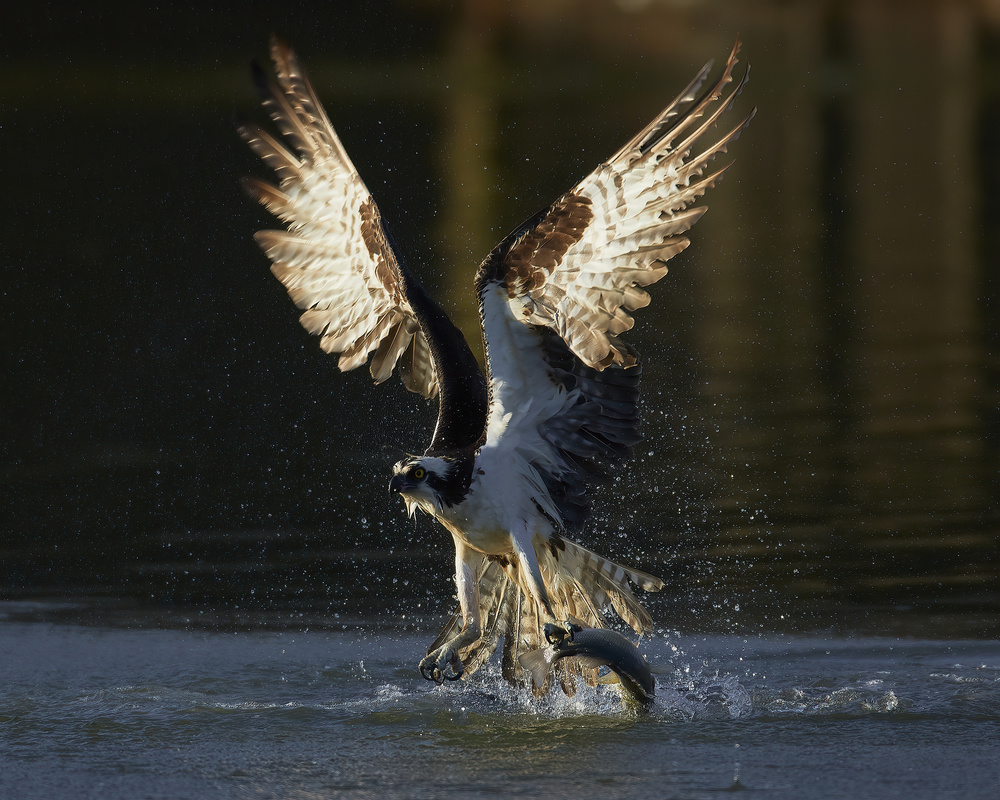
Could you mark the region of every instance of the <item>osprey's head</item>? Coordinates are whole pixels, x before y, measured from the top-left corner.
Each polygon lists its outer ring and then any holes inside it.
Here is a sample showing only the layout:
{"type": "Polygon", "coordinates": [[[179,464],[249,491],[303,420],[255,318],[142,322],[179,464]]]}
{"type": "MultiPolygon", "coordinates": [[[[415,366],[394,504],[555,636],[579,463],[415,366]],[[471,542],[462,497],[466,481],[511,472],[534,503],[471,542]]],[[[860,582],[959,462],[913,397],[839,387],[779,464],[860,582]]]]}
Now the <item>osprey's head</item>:
{"type": "Polygon", "coordinates": [[[390,492],[399,494],[403,498],[410,516],[419,508],[436,517],[445,503],[444,496],[448,494],[453,463],[441,457],[410,457],[399,462],[393,468],[393,475],[389,484],[390,492]]]}

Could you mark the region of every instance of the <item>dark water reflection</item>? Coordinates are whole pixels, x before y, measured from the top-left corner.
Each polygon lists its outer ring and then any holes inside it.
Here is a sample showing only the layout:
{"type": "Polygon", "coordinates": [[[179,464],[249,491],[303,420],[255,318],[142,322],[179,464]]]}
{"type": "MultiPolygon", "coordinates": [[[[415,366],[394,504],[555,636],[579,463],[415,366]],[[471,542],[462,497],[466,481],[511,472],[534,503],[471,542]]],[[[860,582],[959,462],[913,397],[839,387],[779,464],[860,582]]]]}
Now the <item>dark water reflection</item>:
{"type": "Polygon", "coordinates": [[[268,221],[235,188],[239,175],[261,171],[233,134],[237,118],[257,115],[244,64],[278,29],[306,58],[343,138],[410,259],[470,332],[476,324],[470,289],[473,265],[511,226],[572,184],[653,114],[707,57],[722,57],[739,29],[755,71],[744,101],[761,112],[734,150],[737,162],[633,333],[644,358],[647,446],[602,497],[588,542],[670,578],[656,612],[665,625],[714,627],[856,625],[892,630],[908,609],[940,632],[996,634],[1000,425],[998,273],[1000,194],[1000,27],[980,3],[929,2],[912,11],[891,2],[627,4],[595,3],[569,21],[550,5],[472,4],[461,14],[435,3],[370,5],[365,12],[310,12],[308,23],[262,5],[239,18],[143,12],[156,40],[124,30],[112,6],[52,20],[40,10],[24,12],[0,68],[0,127],[7,243],[4,271],[0,592],[8,597],[101,595],[235,612],[350,614],[361,608],[434,615],[449,604],[449,544],[442,533],[386,504],[387,465],[425,442],[432,415],[393,383],[372,391],[364,374],[342,376],[295,322],[295,312],[248,237],[268,221]]]}

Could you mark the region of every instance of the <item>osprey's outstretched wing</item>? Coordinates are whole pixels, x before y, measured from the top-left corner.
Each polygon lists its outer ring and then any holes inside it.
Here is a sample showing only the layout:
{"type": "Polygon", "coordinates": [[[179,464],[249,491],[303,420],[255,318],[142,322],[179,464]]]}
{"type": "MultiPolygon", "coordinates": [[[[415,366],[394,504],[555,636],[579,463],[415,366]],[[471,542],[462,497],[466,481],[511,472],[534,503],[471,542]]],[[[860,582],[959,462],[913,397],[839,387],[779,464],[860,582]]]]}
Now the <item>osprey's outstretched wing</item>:
{"type": "Polygon", "coordinates": [[[383,382],[397,369],[406,388],[427,398],[440,394],[440,411],[434,442],[437,447],[468,446],[480,438],[485,418],[486,392],[482,373],[462,334],[429,297],[410,271],[398,261],[386,236],[376,204],[348,156],[297,59],[286,43],[272,38],[271,53],[276,66],[277,85],[255,63],[254,75],[264,106],[283,137],[283,142],[256,125],[243,126],[239,133],[278,177],[278,186],[248,177],[243,184],[251,195],[288,225],[288,230],[263,230],[254,237],[273,263],[272,270],[303,312],[300,323],[310,332],[319,335],[323,350],[340,355],[338,367],[347,372],[371,360],[370,371],[377,384],[383,382]]]}
{"type": "Polygon", "coordinates": [[[718,181],[729,165],[703,177],[710,161],[736,139],[754,112],[735,129],[692,156],[699,141],[731,105],[746,81],[750,70],[723,100],[723,90],[731,82],[740,42],[735,44],[720,79],[699,96],[698,91],[712,67],[706,64],[686,90],[617,153],[501,245],[493,269],[509,293],[512,313],[524,323],[544,326],[556,332],[585,365],[601,370],[613,363],[632,367],[636,358],[618,336],[632,327],[630,312],[647,305],[651,298],[642,288],[661,279],[668,272],[665,262],[686,248],[690,241],[682,235],[705,213],[706,208],[690,206],[718,181]]]}
{"type": "Polygon", "coordinates": [[[689,245],[683,234],[703,215],[705,208],[691,205],[719,180],[726,167],[705,175],[709,162],[735,140],[754,113],[719,139],[703,140],[722,114],[731,107],[747,76],[725,93],[737,61],[737,41],[717,82],[699,94],[712,65],[706,65],[682,93],[614,156],[498,246],[481,267],[477,277],[488,356],[491,403],[486,442],[498,461],[518,470],[539,488],[535,500],[541,510],[570,531],[583,523],[589,511],[584,488],[601,460],[623,458],[641,438],[637,430],[639,369],[633,349],[617,337],[634,324],[629,313],[648,304],[651,298],[643,288],[666,275],[665,262],[689,245]]]}

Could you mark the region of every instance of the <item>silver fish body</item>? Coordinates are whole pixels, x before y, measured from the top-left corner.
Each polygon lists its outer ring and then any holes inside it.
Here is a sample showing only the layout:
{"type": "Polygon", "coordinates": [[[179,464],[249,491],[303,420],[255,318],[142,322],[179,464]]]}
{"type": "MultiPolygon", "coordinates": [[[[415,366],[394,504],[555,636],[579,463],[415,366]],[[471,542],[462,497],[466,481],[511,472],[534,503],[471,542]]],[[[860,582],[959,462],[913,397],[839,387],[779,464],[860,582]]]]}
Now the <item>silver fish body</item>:
{"type": "Polygon", "coordinates": [[[570,625],[568,630],[552,625],[546,625],[546,637],[551,645],[524,654],[519,658],[520,664],[531,672],[536,687],[543,686],[548,673],[554,663],[562,658],[574,657],[582,667],[593,669],[606,666],[618,677],[624,700],[646,707],[653,702],[655,691],[655,681],[645,660],[631,641],[616,631],[600,628],[586,628],[576,625],[570,625]]]}

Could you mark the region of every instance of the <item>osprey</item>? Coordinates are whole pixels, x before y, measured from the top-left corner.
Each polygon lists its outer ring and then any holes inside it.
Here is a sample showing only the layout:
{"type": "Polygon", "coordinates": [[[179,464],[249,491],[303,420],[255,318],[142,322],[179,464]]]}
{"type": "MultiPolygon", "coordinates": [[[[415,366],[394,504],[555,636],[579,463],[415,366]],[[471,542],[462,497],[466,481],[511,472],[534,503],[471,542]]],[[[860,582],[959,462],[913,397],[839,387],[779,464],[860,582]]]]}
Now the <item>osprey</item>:
{"type": "MultiPolygon", "coordinates": [[[[302,314],[301,323],[347,372],[368,362],[376,384],[396,371],[407,389],[426,398],[438,397],[438,416],[432,439],[423,455],[405,458],[394,466],[389,488],[403,500],[411,517],[418,508],[436,519],[453,536],[458,607],[419,665],[422,676],[439,683],[472,674],[503,641],[502,674],[515,685],[531,679],[517,657],[540,647],[559,623],[603,627],[612,609],[639,635],[651,628],[651,619],[631,588],[659,591],[661,579],[606,559],[567,538],[580,531],[589,515],[588,487],[638,443],[639,366],[635,350],[619,337],[633,326],[632,312],[651,302],[645,288],[667,274],[666,261],[689,246],[683,234],[706,212],[694,204],[729,166],[705,175],[709,162],[736,139],[755,111],[729,132],[702,145],[703,137],[734,102],[749,74],[730,87],[740,45],[737,41],[718,80],[702,91],[712,65],[707,64],[676,99],[607,161],[500,242],[479,266],[475,279],[486,352],[485,374],[463,336],[391,248],[377,206],[342,145],[295,55],[285,43],[272,39],[276,84],[255,63],[253,72],[265,107],[284,140],[253,124],[240,128],[241,136],[277,175],[277,186],[250,177],[244,183],[248,192],[287,225],[287,230],[261,230],[255,237],[302,314]]],[[[571,694],[576,673],[591,683],[597,675],[569,659],[560,662],[562,687],[571,694]]]]}

